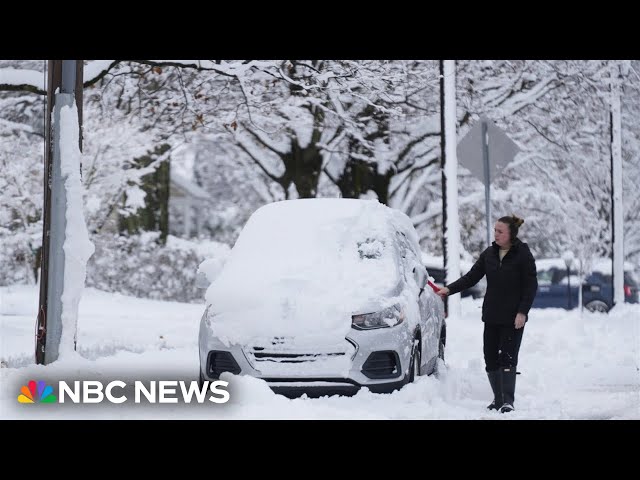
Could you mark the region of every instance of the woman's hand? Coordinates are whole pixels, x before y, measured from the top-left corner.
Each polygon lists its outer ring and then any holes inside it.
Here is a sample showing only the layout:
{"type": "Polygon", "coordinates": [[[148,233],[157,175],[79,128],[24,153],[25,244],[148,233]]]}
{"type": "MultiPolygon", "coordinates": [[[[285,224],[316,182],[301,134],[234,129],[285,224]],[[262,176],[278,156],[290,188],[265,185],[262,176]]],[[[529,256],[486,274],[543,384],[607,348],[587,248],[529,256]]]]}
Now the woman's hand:
{"type": "Polygon", "coordinates": [[[447,287],[443,287],[438,290],[437,295],[438,295],[443,299],[449,294],[449,290],[447,287]]]}
{"type": "Polygon", "coordinates": [[[526,319],[526,315],[525,315],[521,313],[517,313],[515,320],[515,328],[518,329],[522,328],[525,324],[526,319]]]}

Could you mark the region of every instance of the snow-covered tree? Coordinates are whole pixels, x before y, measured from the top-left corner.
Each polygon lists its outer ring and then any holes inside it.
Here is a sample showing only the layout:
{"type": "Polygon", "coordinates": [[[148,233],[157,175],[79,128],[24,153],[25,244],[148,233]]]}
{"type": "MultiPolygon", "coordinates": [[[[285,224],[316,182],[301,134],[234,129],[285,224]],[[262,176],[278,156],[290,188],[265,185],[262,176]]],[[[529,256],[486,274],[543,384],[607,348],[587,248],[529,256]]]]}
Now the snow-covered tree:
{"type": "MultiPolygon", "coordinates": [[[[240,61],[93,61],[85,63],[83,180],[87,188],[86,206],[88,226],[93,235],[110,235],[114,215],[129,216],[145,205],[145,183],[158,165],[169,161],[178,149],[192,149],[194,179],[213,199],[204,230],[213,237],[231,244],[250,213],[261,204],[280,199],[319,196],[374,197],[410,215],[425,248],[437,253],[441,246],[440,97],[437,61],[312,61],[298,60],[240,61]],[[134,161],[167,144],[167,152],[144,166],[134,161]]],[[[517,142],[523,151],[492,184],[492,210],[496,216],[515,212],[527,220],[521,234],[540,256],[561,255],[570,245],[579,258],[610,253],[610,150],[609,87],[607,61],[457,61],[458,138],[462,137],[481,115],[487,116],[517,142]]],[[[43,61],[2,61],[0,65],[0,158],[6,173],[0,180],[0,199],[4,208],[0,212],[0,235],[4,245],[16,244],[1,254],[3,266],[9,257],[23,266],[11,272],[29,271],[41,233],[44,84],[43,61]]],[[[634,187],[640,183],[640,62],[632,61],[625,72],[622,102],[625,254],[631,261],[640,261],[640,203],[634,187]]],[[[461,234],[465,250],[475,255],[485,246],[484,191],[480,181],[463,174],[459,178],[461,234]]]]}

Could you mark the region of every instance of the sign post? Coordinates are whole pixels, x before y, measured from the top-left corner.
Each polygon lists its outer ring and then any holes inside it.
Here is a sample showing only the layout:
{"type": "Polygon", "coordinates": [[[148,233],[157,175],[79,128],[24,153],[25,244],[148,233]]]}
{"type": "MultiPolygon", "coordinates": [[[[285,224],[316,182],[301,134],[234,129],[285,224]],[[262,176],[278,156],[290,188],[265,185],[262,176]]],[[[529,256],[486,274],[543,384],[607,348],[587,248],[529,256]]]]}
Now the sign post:
{"type": "Polygon", "coordinates": [[[490,198],[490,182],[497,177],[508,163],[512,161],[515,156],[520,150],[514,141],[509,138],[507,134],[486,117],[482,117],[466,134],[457,145],[457,155],[461,165],[469,170],[472,175],[484,183],[485,189],[485,204],[487,245],[491,245],[492,231],[492,226],[490,198]]]}

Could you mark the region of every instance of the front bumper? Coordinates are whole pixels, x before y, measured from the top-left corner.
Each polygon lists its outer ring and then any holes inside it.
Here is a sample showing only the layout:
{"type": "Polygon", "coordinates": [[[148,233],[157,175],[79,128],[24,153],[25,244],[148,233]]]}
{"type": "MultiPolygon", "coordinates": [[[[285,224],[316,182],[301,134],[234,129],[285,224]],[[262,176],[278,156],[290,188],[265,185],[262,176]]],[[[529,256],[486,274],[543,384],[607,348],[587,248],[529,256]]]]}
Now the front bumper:
{"type": "Polygon", "coordinates": [[[346,338],[331,345],[319,345],[299,339],[274,337],[242,346],[236,345],[226,346],[214,336],[200,342],[200,362],[202,375],[205,379],[216,380],[223,371],[241,375],[248,375],[265,380],[274,392],[290,397],[295,397],[304,394],[310,397],[329,395],[352,395],[364,387],[376,393],[387,393],[398,389],[406,383],[411,354],[411,338],[404,324],[392,328],[361,331],[352,329],[346,338]]]}

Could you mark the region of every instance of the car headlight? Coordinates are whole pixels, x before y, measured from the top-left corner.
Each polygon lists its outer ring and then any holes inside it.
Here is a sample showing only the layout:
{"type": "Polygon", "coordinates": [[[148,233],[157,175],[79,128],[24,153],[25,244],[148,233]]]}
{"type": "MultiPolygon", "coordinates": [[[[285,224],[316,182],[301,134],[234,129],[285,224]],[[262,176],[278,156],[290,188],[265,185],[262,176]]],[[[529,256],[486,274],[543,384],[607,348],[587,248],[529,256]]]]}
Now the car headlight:
{"type": "Polygon", "coordinates": [[[361,330],[393,327],[403,322],[405,318],[405,312],[399,304],[396,304],[381,311],[372,313],[353,315],[352,318],[352,327],[361,330]]]}

